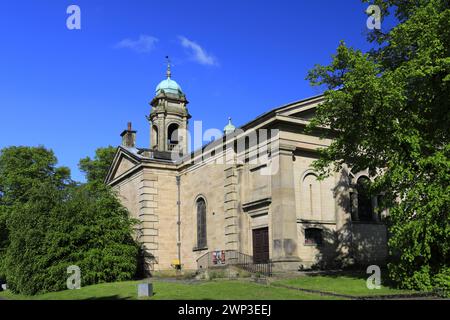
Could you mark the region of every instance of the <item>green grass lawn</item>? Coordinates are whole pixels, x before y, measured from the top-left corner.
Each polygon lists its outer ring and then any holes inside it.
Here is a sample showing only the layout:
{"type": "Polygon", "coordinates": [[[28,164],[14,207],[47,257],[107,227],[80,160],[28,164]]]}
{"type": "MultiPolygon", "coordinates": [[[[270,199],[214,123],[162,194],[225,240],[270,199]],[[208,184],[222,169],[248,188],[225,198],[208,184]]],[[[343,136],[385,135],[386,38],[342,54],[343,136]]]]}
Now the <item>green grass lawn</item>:
{"type": "MultiPolygon", "coordinates": [[[[186,299],[201,300],[212,300],[216,299],[231,300],[305,300],[328,299],[335,299],[337,298],[312,294],[289,289],[277,287],[261,285],[245,281],[237,281],[221,280],[197,283],[193,284],[168,282],[153,280],[154,296],[150,299],[161,300],[182,300],[186,299]]],[[[8,291],[4,292],[0,292],[0,296],[7,299],[24,300],[73,300],[96,299],[137,299],[137,285],[141,281],[132,281],[128,282],[108,283],[83,287],[78,290],[68,290],[34,296],[15,295],[8,291]]]]}
{"type": "Polygon", "coordinates": [[[347,295],[358,296],[390,295],[391,295],[416,293],[413,291],[401,290],[384,286],[382,285],[380,289],[371,290],[366,287],[366,279],[362,277],[344,276],[303,276],[294,278],[277,281],[275,283],[287,285],[300,288],[347,295]]]}

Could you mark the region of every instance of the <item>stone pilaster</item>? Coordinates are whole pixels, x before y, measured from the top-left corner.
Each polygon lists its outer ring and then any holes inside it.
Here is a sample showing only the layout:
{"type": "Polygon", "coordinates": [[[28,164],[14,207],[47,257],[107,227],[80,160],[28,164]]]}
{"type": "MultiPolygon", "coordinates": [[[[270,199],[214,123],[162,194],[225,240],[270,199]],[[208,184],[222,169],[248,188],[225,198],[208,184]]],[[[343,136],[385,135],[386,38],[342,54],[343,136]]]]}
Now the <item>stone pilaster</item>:
{"type": "Polygon", "coordinates": [[[237,170],[236,165],[227,165],[225,172],[225,182],[224,187],[225,191],[224,200],[225,222],[225,238],[226,250],[234,250],[239,251],[239,226],[238,205],[237,170]]]}
{"type": "Polygon", "coordinates": [[[336,230],[339,236],[332,240],[340,242],[335,244],[336,248],[340,248],[339,255],[335,258],[337,263],[340,263],[341,268],[353,264],[352,239],[352,214],[356,212],[357,207],[353,208],[357,201],[357,194],[351,191],[350,184],[349,169],[346,167],[339,172],[335,174],[335,187],[334,191],[336,230]]]}
{"type": "Polygon", "coordinates": [[[188,149],[189,151],[188,144],[188,119],[187,117],[183,117],[183,119],[180,125],[180,133],[179,131],[180,138],[180,142],[182,150],[182,154],[184,155],[188,154],[188,149]]]}
{"type": "Polygon", "coordinates": [[[147,253],[152,261],[150,261],[150,267],[152,271],[154,268],[154,264],[158,262],[158,227],[159,221],[157,211],[158,204],[157,199],[157,177],[144,172],[139,183],[139,192],[138,196],[139,204],[139,218],[142,224],[141,229],[140,242],[143,243],[147,253]]]}
{"type": "Polygon", "coordinates": [[[274,269],[280,271],[298,270],[300,260],[298,254],[298,241],[297,220],[295,200],[295,192],[293,160],[293,153],[296,147],[280,145],[279,151],[273,155],[273,161],[278,161],[278,170],[273,173],[271,181],[272,194],[271,215],[272,238],[273,240],[272,249],[272,260],[274,264],[274,269]]]}

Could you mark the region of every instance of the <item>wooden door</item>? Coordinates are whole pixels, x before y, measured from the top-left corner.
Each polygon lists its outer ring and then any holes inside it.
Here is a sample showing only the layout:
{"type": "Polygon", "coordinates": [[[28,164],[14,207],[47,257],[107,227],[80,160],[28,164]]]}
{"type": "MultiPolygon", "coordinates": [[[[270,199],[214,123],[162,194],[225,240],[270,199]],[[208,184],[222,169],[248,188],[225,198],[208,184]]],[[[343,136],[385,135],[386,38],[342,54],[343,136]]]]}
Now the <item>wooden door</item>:
{"type": "Polygon", "coordinates": [[[254,263],[267,263],[269,260],[269,229],[267,228],[262,228],[260,229],[254,229],[253,232],[253,255],[254,263]]]}

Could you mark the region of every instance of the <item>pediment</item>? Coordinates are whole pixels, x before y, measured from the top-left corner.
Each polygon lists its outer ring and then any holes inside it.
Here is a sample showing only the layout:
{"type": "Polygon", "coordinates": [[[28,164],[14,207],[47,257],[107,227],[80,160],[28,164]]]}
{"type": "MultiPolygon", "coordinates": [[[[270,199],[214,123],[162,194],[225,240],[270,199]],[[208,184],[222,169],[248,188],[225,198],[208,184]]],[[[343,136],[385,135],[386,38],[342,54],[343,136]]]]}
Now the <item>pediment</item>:
{"type": "Polygon", "coordinates": [[[317,107],[324,100],[323,96],[319,96],[312,99],[298,102],[280,109],[277,112],[279,115],[292,117],[301,119],[306,120],[311,120],[315,115],[317,107]]]}
{"type": "Polygon", "coordinates": [[[319,95],[298,101],[273,109],[270,111],[265,113],[241,127],[245,131],[253,128],[265,122],[270,121],[276,118],[293,119],[302,121],[307,122],[313,118],[318,105],[320,105],[325,99],[323,95],[319,95]]]}
{"type": "Polygon", "coordinates": [[[135,159],[130,156],[126,153],[120,148],[119,148],[114,159],[107,177],[106,182],[107,184],[131,170],[137,165],[140,163],[135,159]]]}
{"type": "Polygon", "coordinates": [[[115,177],[119,176],[126,172],[135,166],[135,164],[129,160],[124,157],[121,158],[123,159],[121,159],[115,175],[115,177]]]}

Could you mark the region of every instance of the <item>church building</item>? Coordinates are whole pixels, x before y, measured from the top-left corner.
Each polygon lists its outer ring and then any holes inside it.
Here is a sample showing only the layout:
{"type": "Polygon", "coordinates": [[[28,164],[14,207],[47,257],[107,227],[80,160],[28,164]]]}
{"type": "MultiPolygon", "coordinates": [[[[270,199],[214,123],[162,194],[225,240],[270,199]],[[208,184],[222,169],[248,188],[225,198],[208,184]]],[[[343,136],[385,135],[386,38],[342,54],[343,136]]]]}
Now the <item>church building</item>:
{"type": "Polygon", "coordinates": [[[366,172],[352,172],[348,167],[320,181],[310,164],[318,158],[317,149],[329,146],[333,134],[328,128],[318,128],[312,132],[306,132],[305,128],[314,116],[316,108],[325,98],[321,95],[297,101],[270,110],[239,128],[233,126],[230,119],[221,137],[191,152],[190,145],[188,100],[178,83],[173,80],[169,64],[166,78],[157,87],[147,115],[150,133],[149,146],[136,147],[136,133],[130,125],[121,135],[122,140],[106,179],[130,214],[141,222],[136,231],[136,238],[145,247],[147,268],[151,271],[175,269],[192,270],[231,263],[242,255],[255,264],[270,264],[274,271],[294,271],[314,267],[331,268],[354,264],[365,265],[383,263],[387,254],[387,230],[384,222],[387,212],[377,208],[378,196],[370,196],[366,190],[371,178],[366,172]]]}

